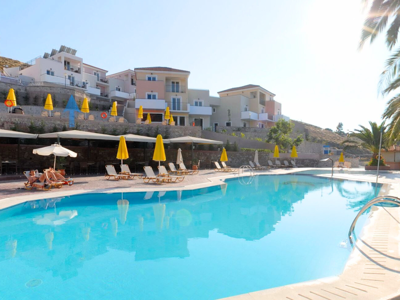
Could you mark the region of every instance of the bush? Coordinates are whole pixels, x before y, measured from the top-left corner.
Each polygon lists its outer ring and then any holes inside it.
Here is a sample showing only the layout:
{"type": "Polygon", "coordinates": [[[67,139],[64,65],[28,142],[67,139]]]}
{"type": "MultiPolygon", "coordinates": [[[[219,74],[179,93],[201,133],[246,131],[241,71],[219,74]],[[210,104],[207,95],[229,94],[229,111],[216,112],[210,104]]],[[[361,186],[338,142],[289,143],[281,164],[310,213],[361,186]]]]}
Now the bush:
{"type": "Polygon", "coordinates": [[[231,145],[229,141],[228,139],[225,145],[226,152],[227,151],[231,151],[231,145]]]}
{"type": "Polygon", "coordinates": [[[273,153],[273,151],[269,149],[261,149],[245,148],[241,148],[241,151],[255,152],[254,151],[258,150],[258,152],[273,153]]]}
{"type": "Polygon", "coordinates": [[[241,138],[245,138],[245,134],[244,133],[240,133],[241,138]]]}
{"type": "Polygon", "coordinates": [[[234,133],[233,131],[231,135],[235,137],[236,137],[235,131],[234,133]]]}
{"type": "MultiPolygon", "coordinates": [[[[367,165],[370,166],[377,166],[378,164],[378,158],[377,160],[378,154],[376,157],[372,158],[371,159],[368,163],[367,165]]],[[[385,162],[386,161],[382,158],[379,163],[380,166],[386,166],[385,162]]]]}

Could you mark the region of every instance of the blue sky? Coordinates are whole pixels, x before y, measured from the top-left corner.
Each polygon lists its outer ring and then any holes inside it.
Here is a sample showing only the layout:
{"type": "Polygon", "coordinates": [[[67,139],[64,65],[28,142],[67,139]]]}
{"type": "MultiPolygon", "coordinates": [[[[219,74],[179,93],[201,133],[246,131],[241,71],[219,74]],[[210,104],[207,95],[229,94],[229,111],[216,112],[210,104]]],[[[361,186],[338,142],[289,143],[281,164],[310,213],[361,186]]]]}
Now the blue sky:
{"type": "Polygon", "coordinates": [[[276,94],[276,100],[282,103],[283,113],[291,118],[323,127],[336,128],[338,122],[343,122],[345,130],[354,130],[359,124],[367,125],[369,120],[379,122],[387,100],[378,96],[377,85],[387,54],[381,39],[371,46],[367,45],[361,52],[357,50],[363,17],[360,0],[328,0],[230,1],[137,1],[115,0],[110,2],[94,1],[15,1],[2,4],[2,24],[8,24],[0,27],[0,56],[26,61],[64,45],[78,50],[77,55],[83,58],[86,63],[108,70],[109,74],[130,68],[154,66],[166,66],[190,71],[189,88],[209,89],[212,95],[217,95],[218,91],[247,84],[258,84],[276,94]]]}

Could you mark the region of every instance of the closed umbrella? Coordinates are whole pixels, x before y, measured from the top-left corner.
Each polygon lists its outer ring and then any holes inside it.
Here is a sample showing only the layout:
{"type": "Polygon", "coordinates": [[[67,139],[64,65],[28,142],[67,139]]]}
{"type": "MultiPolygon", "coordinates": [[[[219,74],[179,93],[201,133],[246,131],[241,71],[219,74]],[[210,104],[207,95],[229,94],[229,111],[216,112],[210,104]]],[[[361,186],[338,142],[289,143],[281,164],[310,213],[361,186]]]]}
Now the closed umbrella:
{"type": "Polygon", "coordinates": [[[165,117],[164,116],[165,120],[169,121],[167,120],[169,120],[171,115],[170,116],[170,111],[169,107],[166,108],[165,117]]]}
{"type": "Polygon", "coordinates": [[[339,158],[339,162],[344,163],[345,162],[343,152],[342,152],[339,158]]]}
{"type": "Polygon", "coordinates": [[[159,162],[159,167],[161,161],[166,161],[166,157],[165,153],[163,140],[161,135],[159,134],[157,137],[156,143],[153,156],[153,160],[159,162]]]}
{"type": "Polygon", "coordinates": [[[177,157],[176,164],[179,165],[180,163],[184,163],[183,162],[182,152],[180,148],[179,148],[177,153],[177,157]]]}
{"type": "Polygon", "coordinates": [[[56,160],[57,156],[64,157],[69,157],[67,156],[73,157],[77,157],[77,153],[65,148],[58,144],[53,144],[53,145],[41,148],[35,149],[33,150],[33,154],[35,154],[43,156],[47,156],[54,155],[54,169],[56,165],[56,160]]]}
{"type": "Polygon", "coordinates": [[[49,111],[49,115],[51,116],[51,111],[53,111],[53,103],[52,99],[51,94],[48,94],[46,100],[44,107],[44,109],[49,111]]]}
{"type": "Polygon", "coordinates": [[[112,105],[111,113],[109,113],[113,116],[117,116],[117,103],[115,100],[112,105]]]}
{"type": "Polygon", "coordinates": [[[258,154],[258,150],[256,150],[255,153],[254,161],[255,163],[259,163],[258,154]]]}
{"type": "Polygon", "coordinates": [[[148,124],[151,124],[151,117],[149,112],[147,115],[147,118],[148,124]]]}
{"type": "MultiPolygon", "coordinates": [[[[122,199],[117,201],[117,205],[119,213],[119,217],[121,224],[125,224],[125,223],[127,219],[127,215],[129,208],[129,201],[127,200],[122,199]]],[[[122,197],[123,199],[123,194],[122,197]]]]}
{"type": "Polygon", "coordinates": [[[85,118],[86,116],[86,114],[90,112],[89,106],[88,99],[85,97],[82,104],[81,111],[82,112],[85,114],[85,118]]]}
{"type": "Polygon", "coordinates": [[[170,116],[170,124],[174,123],[174,120],[172,114],[170,116]]]}
{"type": "Polygon", "coordinates": [[[276,145],[274,150],[274,154],[273,157],[275,158],[279,158],[279,149],[277,145],[276,145]]]}
{"type": "Polygon", "coordinates": [[[139,108],[138,115],[138,119],[143,119],[143,108],[141,105],[139,108]]]}
{"type": "Polygon", "coordinates": [[[166,207],[165,204],[158,203],[158,204],[153,205],[153,210],[155,218],[155,226],[158,231],[162,231],[165,214],[166,207]]]}
{"type": "Polygon", "coordinates": [[[225,162],[228,161],[227,153],[225,148],[223,148],[222,153],[220,159],[221,162],[225,162]]]}
{"type": "Polygon", "coordinates": [[[124,136],[121,136],[120,139],[118,150],[116,158],[121,160],[121,165],[123,164],[123,160],[128,159],[129,157],[128,151],[126,143],[125,138],[124,136]]]}
{"type": "Polygon", "coordinates": [[[8,108],[15,106],[17,106],[16,98],[14,89],[12,88],[10,88],[8,95],[6,99],[5,103],[8,108]]]}
{"type": "Polygon", "coordinates": [[[298,156],[297,151],[295,146],[293,146],[291,156],[291,158],[297,158],[298,156]]]}

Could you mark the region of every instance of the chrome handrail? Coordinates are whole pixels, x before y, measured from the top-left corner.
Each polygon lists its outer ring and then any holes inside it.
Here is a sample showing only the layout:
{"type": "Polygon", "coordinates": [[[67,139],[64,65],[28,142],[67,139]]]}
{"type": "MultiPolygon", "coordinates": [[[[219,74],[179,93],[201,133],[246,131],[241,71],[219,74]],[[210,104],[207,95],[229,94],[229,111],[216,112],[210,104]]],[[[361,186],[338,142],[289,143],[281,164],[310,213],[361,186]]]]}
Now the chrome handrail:
{"type": "Polygon", "coordinates": [[[356,223],[359,217],[370,207],[378,203],[384,202],[389,203],[395,204],[400,206],[400,197],[390,196],[386,195],[388,196],[380,196],[373,199],[366,203],[356,216],[351,225],[348,234],[350,241],[352,241],[352,234],[356,225],[356,223]]]}

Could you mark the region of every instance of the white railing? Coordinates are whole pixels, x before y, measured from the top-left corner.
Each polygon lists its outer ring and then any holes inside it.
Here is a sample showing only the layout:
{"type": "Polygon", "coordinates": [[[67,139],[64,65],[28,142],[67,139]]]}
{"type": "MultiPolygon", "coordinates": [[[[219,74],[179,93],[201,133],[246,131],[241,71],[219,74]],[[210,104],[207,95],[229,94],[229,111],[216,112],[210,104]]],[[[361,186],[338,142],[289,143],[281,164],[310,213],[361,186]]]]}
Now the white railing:
{"type": "Polygon", "coordinates": [[[274,120],[269,118],[268,113],[260,113],[259,116],[259,120],[262,121],[272,121],[274,120]]]}
{"type": "Polygon", "coordinates": [[[245,111],[241,112],[241,119],[244,120],[258,120],[258,114],[254,112],[250,111],[245,111]]]}
{"type": "Polygon", "coordinates": [[[141,105],[143,108],[144,109],[154,109],[165,110],[167,106],[166,101],[162,99],[157,99],[153,100],[147,99],[136,99],[135,102],[135,108],[138,109],[141,105]]]}
{"type": "Polygon", "coordinates": [[[110,97],[116,97],[126,99],[133,99],[135,94],[133,93],[128,93],[115,90],[111,91],[110,92],[110,97]]]}
{"type": "Polygon", "coordinates": [[[273,117],[273,121],[277,122],[278,121],[281,119],[285,119],[283,120],[288,121],[291,119],[289,117],[282,115],[274,115],[273,117]]]}
{"type": "Polygon", "coordinates": [[[189,105],[189,114],[196,115],[212,115],[212,109],[211,107],[203,106],[199,106],[189,105]]]}

